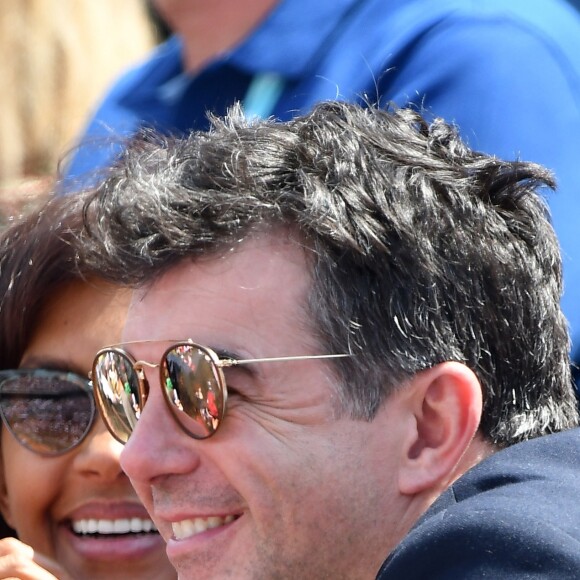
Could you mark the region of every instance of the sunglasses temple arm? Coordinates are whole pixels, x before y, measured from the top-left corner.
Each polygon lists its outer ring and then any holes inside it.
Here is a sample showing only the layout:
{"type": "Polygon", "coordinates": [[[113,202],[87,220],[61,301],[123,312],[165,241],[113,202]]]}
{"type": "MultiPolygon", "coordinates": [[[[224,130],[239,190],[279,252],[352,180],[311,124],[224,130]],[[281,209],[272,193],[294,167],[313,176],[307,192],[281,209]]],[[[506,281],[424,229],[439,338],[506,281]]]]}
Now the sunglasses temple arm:
{"type": "Polygon", "coordinates": [[[275,357],[261,358],[237,360],[238,359],[220,359],[220,367],[229,367],[244,364],[248,364],[266,362],[298,361],[307,360],[341,358],[349,357],[353,354],[332,354],[328,355],[309,355],[293,356],[275,357]]]}

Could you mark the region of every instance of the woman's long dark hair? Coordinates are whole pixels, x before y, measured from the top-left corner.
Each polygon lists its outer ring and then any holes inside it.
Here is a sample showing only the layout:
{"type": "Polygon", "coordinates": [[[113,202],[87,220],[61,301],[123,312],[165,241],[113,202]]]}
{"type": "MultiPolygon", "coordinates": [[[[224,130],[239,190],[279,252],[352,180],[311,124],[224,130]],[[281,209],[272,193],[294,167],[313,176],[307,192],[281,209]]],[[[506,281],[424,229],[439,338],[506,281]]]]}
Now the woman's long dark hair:
{"type": "MultiPolygon", "coordinates": [[[[63,283],[82,277],[76,266],[75,253],[70,242],[79,230],[81,219],[75,209],[80,204],[80,197],[73,198],[59,197],[52,198],[38,210],[14,223],[0,234],[0,370],[17,368],[35,329],[40,312],[46,301],[63,283]]],[[[0,538],[17,535],[0,516],[0,538]]]]}
{"type": "Polygon", "coordinates": [[[41,308],[55,289],[64,283],[82,277],[76,265],[75,252],[70,242],[79,230],[81,219],[77,210],[82,196],[69,197],[55,197],[46,202],[41,208],[11,225],[0,236],[0,369],[16,368],[35,328],[41,308]]]}

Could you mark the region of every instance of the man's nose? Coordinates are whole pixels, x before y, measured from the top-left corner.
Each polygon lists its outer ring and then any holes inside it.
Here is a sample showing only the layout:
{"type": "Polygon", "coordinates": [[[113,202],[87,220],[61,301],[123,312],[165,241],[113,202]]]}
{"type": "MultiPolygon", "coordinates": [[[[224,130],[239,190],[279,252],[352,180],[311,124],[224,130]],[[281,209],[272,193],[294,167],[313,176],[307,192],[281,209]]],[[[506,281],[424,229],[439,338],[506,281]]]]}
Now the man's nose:
{"type": "Polygon", "coordinates": [[[185,433],[171,412],[163,395],[158,372],[146,372],[149,385],[149,391],[147,401],[141,410],[140,416],[121,454],[121,462],[123,469],[132,481],[147,484],[157,477],[166,475],[186,473],[196,469],[199,463],[199,456],[195,447],[195,440],[185,433]]]}

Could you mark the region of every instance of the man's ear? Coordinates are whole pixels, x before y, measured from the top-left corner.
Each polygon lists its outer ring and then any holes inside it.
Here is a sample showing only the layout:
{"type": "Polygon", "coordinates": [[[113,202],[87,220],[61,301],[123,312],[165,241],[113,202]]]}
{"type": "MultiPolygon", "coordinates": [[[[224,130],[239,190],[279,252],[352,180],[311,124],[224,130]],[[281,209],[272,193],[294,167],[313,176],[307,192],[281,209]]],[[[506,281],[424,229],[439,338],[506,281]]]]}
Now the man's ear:
{"type": "Polygon", "coordinates": [[[416,374],[405,389],[408,389],[407,409],[414,417],[403,452],[401,468],[399,472],[399,486],[401,493],[412,495],[432,489],[442,491],[453,481],[454,471],[477,431],[482,413],[482,391],[479,381],[473,372],[463,364],[455,362],[445,362],[416,374]]]}

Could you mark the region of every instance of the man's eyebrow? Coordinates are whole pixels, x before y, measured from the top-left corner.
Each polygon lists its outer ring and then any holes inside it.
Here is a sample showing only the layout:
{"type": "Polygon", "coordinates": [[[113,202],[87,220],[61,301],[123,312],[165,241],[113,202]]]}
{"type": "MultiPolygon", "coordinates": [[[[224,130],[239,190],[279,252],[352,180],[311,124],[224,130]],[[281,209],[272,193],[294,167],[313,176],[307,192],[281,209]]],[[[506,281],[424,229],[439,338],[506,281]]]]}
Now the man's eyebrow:
{"type": "MultiPolygon", "coordinates": [[[[240,372],[253,379],[258,379],[267,369],[268,365],[262,365],[258,362],[245,364],[226,366],[222,367],[222,371],[227,373],[236,372],[236,373],[240,372]]],[[[220,360],[232,360],[236,361],[251,360],[255,358],[226,348],[218,347],[210,347],[220,360]]]]}
{"type": "Polygon", "coordinates": [[[214,352],[215,352],[220,360],[245,360],[246,357],[229,349],[217,347],[208,347],[214,352]]]}

